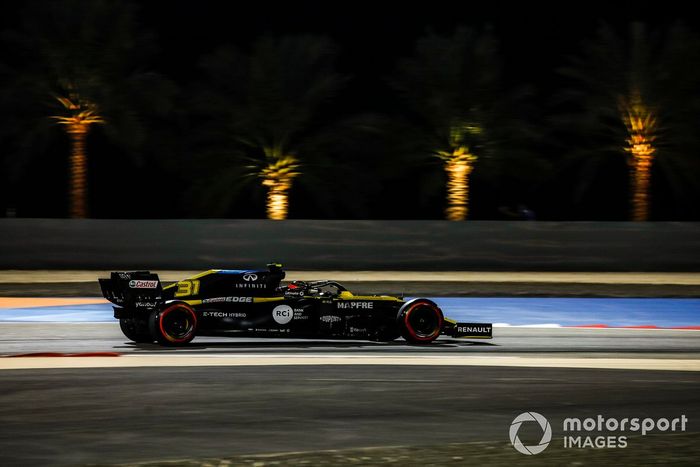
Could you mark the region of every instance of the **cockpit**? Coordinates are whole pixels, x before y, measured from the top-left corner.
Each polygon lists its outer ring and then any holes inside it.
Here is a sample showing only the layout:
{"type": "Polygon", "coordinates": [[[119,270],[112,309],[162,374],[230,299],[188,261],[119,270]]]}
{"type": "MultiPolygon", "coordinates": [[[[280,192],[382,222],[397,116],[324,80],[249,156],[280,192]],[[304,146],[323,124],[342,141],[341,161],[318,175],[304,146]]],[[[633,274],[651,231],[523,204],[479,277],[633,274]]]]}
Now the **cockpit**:
{"type": "Polygon", "coordinates": [[[333,281],[312,281],[308,282],[302,281],[295,281],[281,288],[281,290],[285,296],[291,298],[308,296],[326,298],[334,298],[340,296],[342,292],[347,292],[346,288],[337,282],[333,281]]]}

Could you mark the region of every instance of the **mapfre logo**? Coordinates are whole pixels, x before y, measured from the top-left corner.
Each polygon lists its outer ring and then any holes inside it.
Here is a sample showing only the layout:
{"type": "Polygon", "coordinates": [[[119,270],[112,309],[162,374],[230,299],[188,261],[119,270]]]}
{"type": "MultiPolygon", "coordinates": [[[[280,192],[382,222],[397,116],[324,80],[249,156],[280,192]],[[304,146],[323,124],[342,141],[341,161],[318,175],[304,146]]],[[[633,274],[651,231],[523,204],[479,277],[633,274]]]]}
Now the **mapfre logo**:
{"type": "Polygon", "coordinates": [[[157,280],[131,280],[129,283],[129,287],[132,288],[143,288],[152,289],[157,288],[158,282],[157,280]]]}
{"type": "Polygon", "coordinates": [[[538,413],[534,412],[526,412],[517,416],[513,421],[510,427],[509,434],[511,443],[516,450],[521,453],[527,455],[535,455],[540,453],[546,449],[551,441],[552,435],[551,425],[545,417],[538,413]],[[532,421],[537,422],[542,429],[543,435],[540,441],[537,445],[533,445],[525,446],[518,437],[518,433],[523,423],[532,421]]]}
{"type": "Polygon", "coordinates": [[[247,282],[253,281],[257,281],[258,279],[258,278],[257,274],[245,273],[242,277],[244,281],[249,281],[247,282]]]}

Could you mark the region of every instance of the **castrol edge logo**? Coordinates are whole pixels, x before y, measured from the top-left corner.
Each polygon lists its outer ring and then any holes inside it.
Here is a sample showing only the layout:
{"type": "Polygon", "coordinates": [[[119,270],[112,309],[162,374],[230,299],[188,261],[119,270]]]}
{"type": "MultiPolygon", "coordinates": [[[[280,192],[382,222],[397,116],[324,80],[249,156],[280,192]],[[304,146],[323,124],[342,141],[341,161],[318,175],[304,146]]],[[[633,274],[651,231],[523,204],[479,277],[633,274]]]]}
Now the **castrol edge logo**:
{"type": "Polygon", "coordinates": [[[157,287],[158,281],[156,280],[131,280],[129,283],[129,287],[132,288],[137,288],[154,289],[157,287]]]}

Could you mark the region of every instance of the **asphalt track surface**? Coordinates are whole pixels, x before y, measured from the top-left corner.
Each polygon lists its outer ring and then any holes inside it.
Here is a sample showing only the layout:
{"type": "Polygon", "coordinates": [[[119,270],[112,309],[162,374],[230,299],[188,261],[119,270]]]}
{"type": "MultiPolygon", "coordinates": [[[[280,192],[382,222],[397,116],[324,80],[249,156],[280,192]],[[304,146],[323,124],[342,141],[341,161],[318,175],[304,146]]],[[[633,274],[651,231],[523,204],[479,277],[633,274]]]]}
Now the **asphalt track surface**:
{"type": "Polygon", "coordinates": [[[85,465],[232,456],[236,455],[381,446],[417,446],[478,441],[503,441],[506,450],[510,423],[520,412],[535,411],[547,417],[556,431],[566,417],[689,417],[688,432],[700,432],[700,331],[545,328],[496,328],[496,338],[490,342],[443,339],[431,347],[411,347],[401,343],[379,344],[357,341],[310,341],[251,339],[199,338],[187,349],[172,349],[128,343],[114,323],[0,323],[0,355],[40,352],[120,352],[122,357],[0,358],[0,465],[85,465]],[[197,357],[204,363],[169,366],[161,362],[147,367],[102,367],[136,358],[182,360],[197,357]],[[610,369],[608,363],[620,360],[643,363],[636,369],[610,369]],[[42,362],[37,369],[7,369],[10,362],[42,362]],[[586,361],[591,368],[557,367],[560,362],[586,361]],[[76,362],[89,368],[55,368],[62,361],[76,362]],[[315,363],[288,364],[291,358],[319,358],[315,363]],[[206,364],[214,359],[239,362],[235,364],[206,364]],[[685,361],[691,366],[684,371],[671,371],[685,361]],[[530,366],[517,366],[521,359],[530,359],[530,366]],[[424,358],[436,359],[421,365],[424,358]]]}
{"type": "MultiPolygon", "coordinates": [[[[489,448],[513,451],[507,437],[512,420],[522,412],[534,411],[546,416],[558,439],[564,417],[688,417],[687,433],[700,433],[700,330],[588,329],[562,327],[498,327],[491,342],[441,338],[435,345],[424,347],[407,346],[401,341],[390,343],[199,337],[187,348],[172,349],[131,343],[121,335],[116,322],[0,322],[0,465],[62,465],[115,464],[158,461],[213,458],[241,455],[391,446],[439,446],[432,465],[442,465],[439,447],[449,443],[498,442],[489,448]],[[64,355],[97,352],[117,353],[119,357],[11,357],[39,352],[64,355]]],[[[524,441],[535,445],[541,435],[530,427],[519,434],[524,441]]],[[[536,459],[547,465],[547,450],[536,459]]],[[[632,438],[628,450],[645,440],[632,438]]],[[[590,451],[581,450],[582,462],[590,451]]]]}
{"type": "Polygon", "coordinates": [[[40,371],[3,371],[0,420],[3,428],[0,437],[2,465],[60,465],[101,464],[227,456],[239,454],[308,451],[357,447],[430,445],[476,441],[507,441],[509,425],[520,412],[535,411],[546,416],[556,431],[566,417],[667,417],[689,417],[688,431],[697,431],[700,414],[700,378],[697,373],[615,370],[494,368],[490,367],[401,367],[363,366],[276,366],[173,368],[50,370],[40,371]]]}

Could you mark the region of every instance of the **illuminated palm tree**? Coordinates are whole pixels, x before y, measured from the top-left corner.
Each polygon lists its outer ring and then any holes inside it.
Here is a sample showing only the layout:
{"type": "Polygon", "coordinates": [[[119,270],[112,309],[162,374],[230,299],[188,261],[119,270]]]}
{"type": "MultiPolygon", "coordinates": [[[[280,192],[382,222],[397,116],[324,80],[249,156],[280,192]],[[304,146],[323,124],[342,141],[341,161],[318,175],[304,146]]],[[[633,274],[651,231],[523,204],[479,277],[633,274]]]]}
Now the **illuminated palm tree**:
{"type": "Polygon", "coordinates": [[[70,216],[74,218],[87,218],[87,207],[86,198],[87,182],[86,178],[87,170],[87,157],[85,149],[85,141],[91,125],[104,123],[104,119],[100,116],[96,105],[88,101],[82,101],[78,94],[74,94],[71,98],[61,97],[55,97],[66,111],[67,116],[52,116],[60,124],[65,126],[66,131],[71,139],[70,176],[70,216]]]}
{"type": "Polygon", "coordinates": [[[628,37],[620,36],[609,25],[601,25],[594,39],[586,42],[580,55],[571,59],[570,65],[562,69],[561,73],[573,81],[573,85],[563,93],[563,103],[576,106],[571,119],[562,119],[579,131],[587,133],[587,138],[578,150],[588,158],[610,154],[626,154],[630,172],[630,219],[634,221],[649,221],[652,169],[658,156],[668,159],[681,153],[692,152],[681,146],[692,114],[698,110],[696,97],[697,73],[687,67],[687,63],[696,63],[698,56],[697,39],[678,25],[662,33],[650,33],[643,24],[635,23],[630,26],[628,37]]]}
{"type": "Polygon", "coordinates": [[[264,148],[266,159],[265,164],[261,167],[251,166],[257,170],[263,186],[267,187],[267,218],[274,220],[283,220],[287,218],[288,210],[288,193],[292,186],[292,180],[300,174],[299,170],[300,166],[298,159],[290,155],[286,155],[280,150],[273,148],[264,148]]]}
{"type": "Polygon", "coordinates": [[[469,212],[469,195],[470,177],[479,158],[491,156],[493,140],[489,140],[495,110],[503,99],[498,96],[498,83],[500,68],[497,58],[497,48],[495,40],[489,31],[482,33],[462,28],[451,37],[443,37],[431,34],[418,40],[414,56],[402,62],[393,84],[413,112],[413,118],[418,134],[422,135],[424,151],[440,159],[447,178],[447,205],[445,211],[445,218],[452,221],[466,220],[469,212]]]}
{"type": "MultiPolygon", "coordinates": [[[[204,119],[211,119],[205,139],[216,147],[214,151],[233,174],[232,184],[239,185],[246,179],[256,179],[266,191],[266,214],[269,219],[282,220],[288,218],[289,194],[295,181],[304,171],[304,161],[313,155],[308,143],[324,125],[318,116],[323,105],[330,100],[344,80],[332,70],[336,49],[327,39],[311,36],[280,37],[264,37],[255,43],[250,54],[243,54],[230,47],[221,48],[202,62],[208,79],[197,94],[197,105],[204,119]]],[[[221,170],[209,177],[221,178],[221,170]]],[[[229,186],[225,190],[232,194],[234,187],[229,186]]]]}
{"type": "Polygon", "coordinates": [[[69,213],[72,218],[89,216],[87,178],[88,154],[86,149],[87,139],[95,125],[103,124],[105,128],[96,135],[101,147],[117,147],[120,153],[137,158],[145,143],[145,116],[157,107],[168,108],[164,103],[166,94],[172,92],[172,86],[156,74],[147,72],[142,65],[151,54],[151,39],[137,28],[133,7],[129,2],[118,0],[65,0],[29,2],[16,29],[5,33],[3,47],[10,72],[5,77],[2,90],[7,101],[16,105],[18,118],[13,127],[15,146],[21,149],[15,159],[27,161],[41,140],[53,142],[53,131],[46,121],[57,123],[70,139],[69,213]]]}
{"type": "Polygon", "coordinates": [[[456,125],[450,128],[450,139],[447,150],[437,150],[434,154],[444,162],[444,167],[447,177],[447,207],[445,213],[447,220],[455,221],[466,220],[468,212],[469,190],[469,177],[473,170],[477,157],[471,153],[468,144],[469,136],[478,134],[480,128],[469,125],[456,125]]]}
{"type": "Polygon", "coordinates": [[[651,176],[651,169],[655,150],[654,143],[657,137],[658,129],[656,113],[643,102],[639,91],[634,89],[628,99],[621,98],[620,109],[620,114],[628,134],[626,140],[627,146],[623,149],[629,153],[629,164],[631,168],[631,187],[630,191],[632,208],[631,219],[635,221],[647,221],[649,217],[649,196],[651,176]]]}

